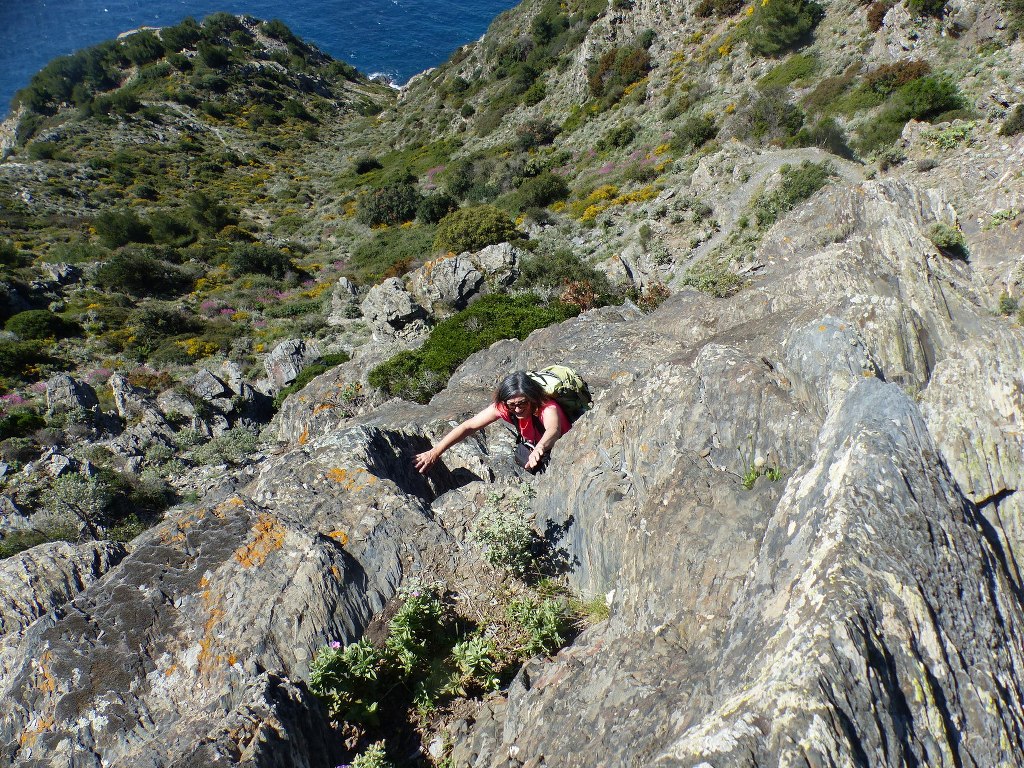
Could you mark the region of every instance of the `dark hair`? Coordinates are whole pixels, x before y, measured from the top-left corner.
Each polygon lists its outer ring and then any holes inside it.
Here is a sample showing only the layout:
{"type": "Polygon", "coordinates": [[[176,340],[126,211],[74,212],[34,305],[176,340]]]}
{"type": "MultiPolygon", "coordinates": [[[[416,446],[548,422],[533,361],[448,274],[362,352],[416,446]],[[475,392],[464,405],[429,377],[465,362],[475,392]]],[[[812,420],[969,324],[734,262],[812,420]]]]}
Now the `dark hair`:
{"type": "Polygon", "coordinates": [[[510,374],[503,379],[495,391],[494,396],[494,403],[501,403],[515,397],[525,397],[535,409],[539,409],[549,398],[541,386],[524,371],[517,371],[510,374]]]}

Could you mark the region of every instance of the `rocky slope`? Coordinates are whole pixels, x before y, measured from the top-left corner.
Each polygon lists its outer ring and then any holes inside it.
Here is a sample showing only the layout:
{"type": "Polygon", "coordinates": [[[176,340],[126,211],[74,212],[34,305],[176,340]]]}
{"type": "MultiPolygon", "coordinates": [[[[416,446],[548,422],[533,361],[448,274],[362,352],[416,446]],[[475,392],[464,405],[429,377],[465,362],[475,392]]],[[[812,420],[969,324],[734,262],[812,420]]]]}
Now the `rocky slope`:
{"type": "MultiPolygon", "coordinates": [[[[363,735],[332,720],[309,686],[312,661],[325,643],[380,637],[403,585],[442,581],[467,615],[486,625],[491,607],[524,587],[488,562],[473,533],[492,495],[520,483],[509,463],[511,436],[497,425],[452,449],[427,478],[413,471],[412,457],[489,399],[492,385],[507,371],[563,361],[584,373],[596,395],[595,406],[557,445],[549,472],[533,479],[528,516],[569,592],[606,601],[609,615],[552,655],[537,654],[502,688],[439,713],[420,752],[397,717],[375,726],[395,763],[464,766],[1024,766],[1024,608],[1019,560],[1024,556],[1024,331],[1005,308],[1024,280],[1024,136],[999,134],[1020,78],[979,57],[954,63],[977,111],[972,122],[908,122],[884,162],[870,166],[811,147],[782,148],[741,135],[744,100],[773,65],[742,40],[697,66],[699,47],[739,26],[736,19],[697,15],[694,7],[639,1],[573,20],[583,35],[561,65],[545,71],[545,98],[507,110],[493,131],[478,130],[502,84],[468,87],[470,110],[456,110],[448,82],[494,64],[495,47],[538,30],[539,3],[502,16],[484,41],[411,85],[380,130],[415,145],[413,134],[473,125],[465,153],[501,143],[530,120],[586,98],[589,67],[602,49],[657,26],[646,98],[599,111],[557,143],[569,158],[626,119],[651,138],[663,127],[644,116],[683,75],[723,84],[701,103],[729,114],[715,143],[663,165],[651,196],[593,198],[591,226],[580,226],[598,169],[580,169],[581,193],[549,219],[524,222],[540,254],[567,243],[639,290],[667,282],[673,295],[651,313],[626,300],[471,355],[427,406],[386,397],[367,382],[368,370],[395,352],[424,344],[438,316],[513,286],[530,252],[510,243],[432,260],[370,287],[332,276],[324,335],[288,338],[249,370],[213,356],[157,397],[115,373],[107,412],[90,386],[65,374],[51,379],[46,393],[50,414],[91,413],[84,443],[108,446],[135,474],[194,432],[226,452],[225,434],[268,421],[270,400],[334,344],[352,356],[285,399],[265,434],[277,445],[238,444],[234,461],[214,461],[175,480],[193,493],[131,542],[49,543],[2,560],[0,619],[0,762],[17,766],[336,766],[366,746],[363,735]],[[792,209],[771,207],[793,171],[831,162],[822,188],[792,209]]],[[[796,90],[842,75],[856,51],[878,64],[1005,40],[1000,62],[1021,60],[999,6],[961,3],[925,23],[898,5],[887,10],[875,35],[844,33],[865,10],[830,5],[813,44],[824,69],[796,90]]],[[[56,445],[32,464],[33,475],[90,482],[99,472],[88,457],[56,445]]],[[[6,531],[51,510],[14,508],[7,499],[6,531]]],[[[310,200],[308,232],[323,226],[325,208],[310,200]]],[[[863,114],[846,127],[867,131],[863,114]]]]}

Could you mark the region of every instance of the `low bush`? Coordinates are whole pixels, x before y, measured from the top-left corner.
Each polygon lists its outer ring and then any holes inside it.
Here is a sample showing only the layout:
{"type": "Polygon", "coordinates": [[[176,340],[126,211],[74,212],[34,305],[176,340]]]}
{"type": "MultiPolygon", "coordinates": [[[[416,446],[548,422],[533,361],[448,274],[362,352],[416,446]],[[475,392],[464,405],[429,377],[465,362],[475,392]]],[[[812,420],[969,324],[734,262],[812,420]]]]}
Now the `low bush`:
{"type": "Polygon", "coordinates": [[[619,101],[625,93],[626,88],[646,77],[651,67],[651,58],[646,48],[638,45],[614,47],[588,66],[588,81],[591,94],[601,99],[604,106],[609,106],[619,101]]]}
{"type": "Polygon", "coordinates": [[[920,60],[902,60],[877,67],[864,75],[864,87],[879,94],[888,95],[900,87],[912,81],[917,80],[929,74],[932,66],[926,61],[920,60]]]}
{"type": "Polygon", "coordinates": [[[81,328],[76,324],[70,322],[47,310],[28,310],[14,315],[5,322],[4,329],[15,334],[22,340],[42,340],[52,338],[66,338],[80,334],[81,328]]]}
{"type": "Polygon", "coordinates": [[[282,250],[269,245],[254,243],[243,243],[234,246],[229,254],[228,263],[234,275],[251,274],[265,275],[281,281],[289,272],[297,271],[290,255],[282,250]]]}
{"type": "Polygon", "coordinates": [[[411,184],[400,183],[388,185],[365,193],[359,198],[358,205],[357,220],[366,226],[395,225],[414,219],[421,199],[419,194],[411,184]]]}
{"type": "Polygon", "coordinates": [[[436,249],[458,253],[469,251],[477,251],[489,245],[515,240],[519,236],[515,225],[507,213],[491,205],[479,205],[461,209],[450,214],[443,218],[438,225],[433,244],[436,249]]]}
{"type": "Polygon", "coordinates": [[[753,13],[748,18],[743,34],[753,54],[763,56],[776,56],[810,41],[813,30],[824,16],[824,8],[814,0],[771,0],[771,2],[753,4],[753,13]]]}
{"type": "Polygon", "coordinates": [[[1007,117],[1000,128],[1000,135],[1009,137],[1024,133],[1024,104],[1016,106],[1012,113],[1007,117]]]}
{"type": "Polygon", "coordinates": [[[26,368],[43,361],[46,357],[39,342],[35,341],[18,341],[0,340],[0,377],[19,378],[24,375],[26,368]]]}
{"type": "Polygon", "coordinates": [[[531,119],[516,128],[516,146],[521,150],[526,151],[541,146],[551,144],[559,132],[559,128],[546,119],[531,119]]]}
{"type": "Polygon", "coordinates": [[[258,433],[239,425],[193,450],[192,459],[199,464],[206,465],[226,464],[231,465],[240,464],[246,461],[258,448],[260,444],[260,439],[258,433]]]}
{"type": "Polygon", "coordinates": [[[423,197],[416,210],[416,219],[425,224],[436,224],[448,214],[458,209],[458,202],[445,192],[437,192],[423,197]]]}
{"type": "Polygon", "coordinates": [[[130,312],[125,322],[137,330],[137,335],[145,338],[160,339],[168,337],[199,332],[204,326],[200,318],[186,311],[176,304],[159,302],[149,302],[130,312]]]}
{"type": "Polygon", "coordinates": [[[368,378],[370,384],[388,394],[423,403],[443,388],[454,370],[470,355],[501,339],[512,338],[525,339],[532,331],[574,316],[579,309],[556,303],[545,305],[536,294],[511,295],[491,294],[482,298],[464,310],[438,324],[421,348],[402,352],[372,370],[368,378]]]}
{"type": "Polygon", "coordinates": [[[929,15],[927,16],[941,17],[945,10],[946,4],[946,0],[907,0],[907,8],[913,14],[920,16],[929,15]]]}
{"type": "Polygon", "coordinates": [[[111,248],[117,248],[130,243],[147,243],[151,241],[151,235],[148,227],[137,214],[129,210],[107,210],[98,215],[93,223],[97,235],[104,246],[111,248]]]}
{"type": "Polygon", "coordinates": [[[680,282],[684,285],[719,298],[725,298],[738,292],[744,285],[743,279],[734,273],[724,264],[718,261],[704,260],[686,270],[680,282]]]}
{"type": "Polygon", "coordinates": [[[45,419],[39,414],[33,411],[25,410],[16,410],[0,418],[0,440],[11,438],[27,437],[36,431],[46,426],[45,419]]]}
{"type": "Polygon", "coordinates": [[[786,89],[776,88],[766,90],[760,93],[741,116],[751,137],[763,141],[776,141],[783,144],[796,135],[804,123],[804,114],[798,107],[789,101],[786,89]]]}
{"type": "Polygon", "coordinates": [[[940,119],[945,115],[964,108],[966,103],[952,79],[941,76],[924,76],[910,81],[899,87],[893,92],[889,102],[878,116],[862,125],[859,130],[860,139],[858,145],[862,151],[875,151],[893,143],[900,135],[908,120],[934,121],[940,119]]]}
{"type": "Polygon", "coordinates": [[[963,233],[959,228],[942,222],[936,222],[930,229],[928,235],[930,240],[941,253],[950,257],[964,260],[968,259],[969,254],[963,233]]]}
{"type": "Polygon", "coordinates": [[[193,281],[189,274],[160,257],[161,252],[145,248],[125,248],[115,253],[98,268],[95,274],[95,282],[97,286],[109,291],[124,291],[136,296],[159,295],[177,295],[189,289],[193,281]]]}
{"type": "Polygon", "coordinates": [[[636,136],[638,128],[637,124],[631,120],[626,120],[613,127],[597,140],[594,148],[601,153],[615,149],[620,149],[628,147],[634,140],[636,136]]]}
{"type": "Polygon", "coordinates": [[[697,150],[717,135],[718,127],[714,119],[709,115],[692,115],[684,120],[674,130],[670,145],[673,151],[684,154],[697,150]]]}
{"type": "Polygon", "coordinates": [[[600,305],[612,303],[618,298],[605,274],[591,267],[572,251],[563,248],[550,255],[533,255],[524,259],[520,267],[520,275],[516,283],[517,288],[536,292],[548,298],[560,296],[569,286],[584,286],[598,298],[596,304],[600,305]]]}
{"type": "Polygon", "coordinates": [[[805,161],[796,167],[785,165],[781,168],[781,181],[775,189],[760,196],[752,203],[758,226],[764,228],[772,225],[780,216],[811,196],[825,185],[835,173],[834,167],[830,162],[816,163],[805,161]]]}
{"type": "Polygon", "coordinates": [[[757,84],[759,89],[763,90],[781,88],[788,86],[794,82],[812,76],[818,69],[819,63],[815,56],[808,54],[795,54],[782,63],[775,67],[759,79],[757,84]]]}
{"type": "Polygon", "coordinates": [[[522,210],[547,206],[557,201],[566,199],[570,193],[569,186],[563,178],[546,170],[539,175],[525,180],[517,190],[508,197],[509,201],[514,208],[522,210]]]}
{"type": "Polygon", "coordinates": [[[76,542],[79,538],[78,531],[70,526],[53,526],[41,530],[17,531],[9,533],[0,539],[0,559],[4,559],[41,544],[58,541],[76,542]]]}

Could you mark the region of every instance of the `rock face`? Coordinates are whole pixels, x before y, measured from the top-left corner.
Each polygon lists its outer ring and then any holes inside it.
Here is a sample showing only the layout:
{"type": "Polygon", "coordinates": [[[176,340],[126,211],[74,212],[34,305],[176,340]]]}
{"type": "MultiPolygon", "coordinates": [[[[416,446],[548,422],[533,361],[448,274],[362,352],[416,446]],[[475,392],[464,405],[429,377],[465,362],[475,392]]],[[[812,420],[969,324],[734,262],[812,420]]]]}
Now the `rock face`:
{"type": "Polygon", "coordinates": [[[289,339],[278,344],[265,360],[264,365],[268,374],[272,391],[277,392],[284,388],[294,381],[303,368],[318,359],[321,353],[317,344],[298,339],[289,339]]]}
{"type": "Polygon", "coordinates": [[[78,381],[67,374],[58,374],[49,380],[46,385],[47,415],[51,419],[59,414],[76,413],[87,413],[95,415],[100,407],[95,390],[87,383],[78,381]]]}
{"type": "MultiPolygon", "coordinates": [[[[506,690],[479,703],[455,730],[449,764],[461,768],[636,766],[751,768],[758,766],[1024,766],[1023,508],[1024,331],[994,311],[1000,289],[1019,285],[1020,239],[976,224],[988,206],[983,189],[998,177],[1000,200],[1024,200],[1024,181],[1000,168],[1024,151],[1020,141],[1002,155],[968,147],[954,175],[910,174],[860,182],[853,167],[767,232],[746,266],[750,284],[727,300],[683,289],[648,316],[631,304],[597,309],[519,341],[502,341],[468,359],[429,406],[359,401],[366,358],[340,365],[281,410],[279,453],[231,477],[192,508],[178,509],[126,547],[57,545],[29,551],[0,567],[5,602],[0,615],[0,764],[16,766],[334,766],[351,757],[304,682],[319,645],[358,639],[410,576],[467,583],[480,560],[465,540],[478,500],[508,476],[509,433],[493,426],[452,448],[428,478],[413,471],[412,458],[485,402],[498,375],[560,361],[583,372],[596,396],[595,408],[556,444],[548,473],[533,479],[536,530],[551,531],[571,588],[586,598],[607,596],[611,614],[552,658],[530,661],[506,690]],[[933,246],[927,232],[938,221],[961,225],[972,260],[950,260],[933,246]]],[[[445,280],[390,280],[368,293],[361,308],[379,336],[399,346],[425,331],[423,303],[463,301],[514,274],[515,250],[502,248],[433,265],[445,280]]],[[[173,433],[148,395],[117,376],[112,381],[126,452],[173,433]]],[[[776,170],[731,147],[696,170],[694,185],[707,193],[776,170]]],[[[181,403],[236,404],[248,391],[238,371],[198,373],[181,403]]],[[[272,352],[266,369],[278,391],[320,352],[293,339],[272,352]]],[[[900,48],[906,14],[894,5],[878,44],[900,48]]],[[[54,403],[83,399],[66,381],[54,389],[54,403]]],[[[731,218],[751,199],[742,189],[722,211],[731,218]]],[[[52,471],[68,471],[59,454],[51,454],[52,471]]]]}

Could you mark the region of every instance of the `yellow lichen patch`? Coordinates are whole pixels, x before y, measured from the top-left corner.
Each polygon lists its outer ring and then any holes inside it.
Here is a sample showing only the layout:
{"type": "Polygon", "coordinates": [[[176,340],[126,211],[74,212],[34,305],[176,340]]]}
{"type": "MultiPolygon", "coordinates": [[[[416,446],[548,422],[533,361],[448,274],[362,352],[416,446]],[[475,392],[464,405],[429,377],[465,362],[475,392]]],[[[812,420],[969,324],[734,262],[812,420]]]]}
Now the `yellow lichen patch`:
{"type": "Polygon", "coordinates": [[[328,537],[339,542],[343,546],[347,545],[349,541],[349,535],[344,531],[340,530],[336,530],[327,534],[328,537]]]}
{"type": "Polygon", "coordinates": [[[44,717],[32,720],[29,726],[19,737],[19,742],[22,747],[32,746],[41,734],[54,726],[55,720],[52,714],[44,717]]]}
{"type": "Polygon", "coordinates": [[[298,440],[299,445],[304,445],[308,442],[309,438],[309,432],[308,428],[304,428],[301,434],[299,435],[298,440]]]}
{"type": "Polygon", "coordinates": [[[269,555],[282,547],[287,531],[281,523],[270,515],[262,514],[257,522],[252,528],[253,540],[239,548],[234,554],[236,560],[244,567],[260,566],[264,564],[269,555]]]}
{"type": "Polygon", "coordinates": [[[172,676],[177,669],[177,665],[172,665],[166,669],[163,673],[166,678],[172,676]]]}
{"type": "Polygon", "coordinates": [[[228,655],[227,660],[228,665],[231,666],[237,662],[238,658],[236,654],[232,653],[228,655]]]}
{"type": "Polygon", "coordinates": [[[332,565],[330,570],[332,574],[336,580],[341,581],[342,579],[342,574],[340,570],[337,565],[332,565]]]}
{"type": "Polygon", "coordinates": [[[354,470],[349,470],[342,468],[333,468],[327,471],[327,478],[332,481],[339,484],[347,491],[354,491],[362,489],[377,482],[378,478],[360,467],[354,470]]]}
{"type": "Polygon", "coordinates": [[[40,657],[37,667],[38,672],[41,679],[40,683],[36,686],[39,691],[43,693],[54,693],[56,690],[56,679],[48,669],[48,665],[53,661],[52,651],[46,651],[40,657]]]}
{"type": "Polygon", "coordinates": [[[218,517],[223,519],[229,511],[240,508],[244,506],[244,501],[240,498],[236,496],[225,501],[218,505],[213,509],[213,513],[218,517]]]}
{"type": "Polygon", "coordinates": [[[221,662],[223,657],[213,652],[216,628],[227,613],[221,605],[221,597],[208,590],[204,590],[201,594],[201,598],[207,609],[208,616],[203,628],[203,635],[200,641],[200,651],[197,658],[199,671],[204,674],[210,671],[221,662]]]}

